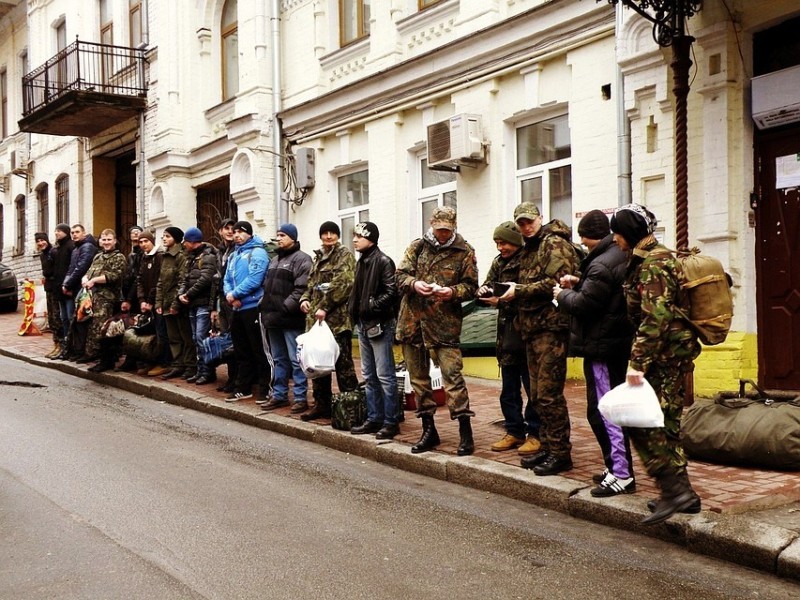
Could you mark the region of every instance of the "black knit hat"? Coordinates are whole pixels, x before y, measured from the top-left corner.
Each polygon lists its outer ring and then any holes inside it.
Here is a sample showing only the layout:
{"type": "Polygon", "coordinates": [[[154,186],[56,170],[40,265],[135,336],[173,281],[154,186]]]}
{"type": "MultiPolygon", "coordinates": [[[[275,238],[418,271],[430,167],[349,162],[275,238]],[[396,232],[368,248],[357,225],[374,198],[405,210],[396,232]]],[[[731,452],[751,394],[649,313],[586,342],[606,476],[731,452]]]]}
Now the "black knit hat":
{"type": "Polygon", "coordinates": [[[56,225],[55,229],[61,231],[67,235],[71,234],[70,233],[70,227],[68,224],[64,223],[58,223],[60,224],[56,225]]]}
{"type": "Polygon", "coordinates": [[[341,232],[338,224],[332,221],[327,221],[322,223],[319,230],[319,234],[320,238],[325,232],[334,232],[337,236],[341,236],[341,232]]]}
{"type": "Polygon", "coordinates": [[[177,243],[181,243],[183,240],[184,234],[183,230],[177,227],[171,226],[165,228],[164,232],[170,235],[177,243]]]}
{"type": "Polygon", "coordinates": [[[253,231],[252,224],[247,221],[237,221],[233,227],[234,231],[239,230],[243,231],[252,237],[253,231]]]}
{"type": "Polygon", "coordinates": [[[47,233],[45,232],[36,232],[34,235],[34,240],[38,242],[38,241],[42,240],[48,242],[49,244],[49,238],[47,233]]]}
{"type": "Polygon", "coordinates": [[[357,224],[354,229],[354,235],[357,235],[367,239],[377,245],[379,237],[379,230],[376,224],[372,222],[366,221],[357,224]]]}
{"type": "Polygon", "coordinates": [[[631,248],[635,247],[638,242],[654,231],[655,223],[654,215],[641,205],[632,203],[620,207],[616,210],[610,221],[610,227],[613,232],[622,236],[631,248]]]}
{"type": "Polygon", "coordinates": [[[602,211],[595,209],[586,213],[581,219],[577,229],[579,236],[595,240],[599,240],[603,239],[609,235],[610,231],[609,219],[602,211]]]}

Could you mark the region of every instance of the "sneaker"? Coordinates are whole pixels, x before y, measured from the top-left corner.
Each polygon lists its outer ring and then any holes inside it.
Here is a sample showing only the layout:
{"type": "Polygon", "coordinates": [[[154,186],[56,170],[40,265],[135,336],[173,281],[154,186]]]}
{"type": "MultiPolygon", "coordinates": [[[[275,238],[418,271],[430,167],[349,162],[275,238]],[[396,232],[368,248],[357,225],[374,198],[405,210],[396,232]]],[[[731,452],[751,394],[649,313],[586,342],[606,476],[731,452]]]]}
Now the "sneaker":
{"type": "Polygon", "coordinates": [[[502,439],[490,445],[490,449],[495,452],[501,452],[511,450],[524,444],[526,440],[521,439],[507,433],[502,439]]]}
{"type": "Polygon", "coordinates": [[[636,489],[635,481],[633,477],[625,479],[618,478],[609,472],[598,486],[590,491],[591,496],[599,498],[610,497],[620,494],[625,494],[634,493],[636,489]]]}
{"type": "Polygon", "coordinates": [[[528,435],[525,441],[518,449],[518,454],[521,456],[531,456],[537,454],[541,449],[541,442],[535,437],[531,435],[528,435]]]}
{"type": "Polygon", "coordinates": [[[595,474],[592,477],[592,482],[598,485],[601,484],[609,473],[609,469],[604,469],[601,473],[595,474]]]}
{"type": "Polygon", "coordinates": [[[225,398],[225,402],[238,402],[236,401],[252,398],[252,393],[248,392],[242,392],[236,391],[231,394],[225,398]]]}

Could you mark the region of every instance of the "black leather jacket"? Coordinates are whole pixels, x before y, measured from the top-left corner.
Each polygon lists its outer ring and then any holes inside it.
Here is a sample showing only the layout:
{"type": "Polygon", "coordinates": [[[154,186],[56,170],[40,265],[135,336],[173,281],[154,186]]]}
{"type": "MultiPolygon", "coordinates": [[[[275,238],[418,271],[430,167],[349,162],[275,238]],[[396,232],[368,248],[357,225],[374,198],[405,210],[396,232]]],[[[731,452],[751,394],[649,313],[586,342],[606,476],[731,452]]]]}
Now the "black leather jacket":
{"type": "Polygon", "coordinates": [[[360,323],[369,326],[379,323],[384,323],[396,318],[399,299],[395,276],[396,269],[394,261],[375,245],[362,253],[356,265],[354,285],[348,303],[348,308],[354,325],[360,323]]]}

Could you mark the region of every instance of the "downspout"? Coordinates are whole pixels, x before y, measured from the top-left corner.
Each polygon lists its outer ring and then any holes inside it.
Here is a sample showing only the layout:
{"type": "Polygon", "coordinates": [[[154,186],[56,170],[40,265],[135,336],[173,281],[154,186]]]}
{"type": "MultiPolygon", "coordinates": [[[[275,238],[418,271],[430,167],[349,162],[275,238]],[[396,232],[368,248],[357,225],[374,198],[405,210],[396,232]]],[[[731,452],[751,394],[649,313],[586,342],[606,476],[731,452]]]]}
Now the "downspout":
{"type": "Polygon", "coordinates": [[[618,138],[617,146],[618,154],[618,205],[621,206],[632,202],[632,194],[631,139],[630,122],[625,111],[624,77],[619,61],[619,42],[623,24],[623,3],[619,2],[616,6],[616,29],[615,33],[616,51],[616,103],[618,138]]]}
{"type": "Polygon", "coordinates": [[[278,116],[282,109],[281,92],[281,57],[280,18],[280,0],[272,0],[271,28],[272,34],[272,109],[273,159],[274,198],[276,210],[276,217],[275,230],[282,223],[288,222],[288,203],[282,199],[284,182],[282,154],[282,128],[278,116]]]}
{"type": "MultiPolygon", "coordinates": [[[[138,171],[139,179],[139,193],[138,222],[140,226],[144,226],[145,212],[146,205],[145,196],[145,163],[146,159],[145,146],[145,116],[146,108],[140,112],[139,119],[139,167],[138,171]]],[[[149,46],[149,4],[148,0],[143,0],[142,5],[142,21],[143,23],[142,32],[141,53],[149,46]]],[[[144,63],[140,63],[140,76],[139,80],[140,84],[140,89],[144,89],[145,85],[144,63]]]]}

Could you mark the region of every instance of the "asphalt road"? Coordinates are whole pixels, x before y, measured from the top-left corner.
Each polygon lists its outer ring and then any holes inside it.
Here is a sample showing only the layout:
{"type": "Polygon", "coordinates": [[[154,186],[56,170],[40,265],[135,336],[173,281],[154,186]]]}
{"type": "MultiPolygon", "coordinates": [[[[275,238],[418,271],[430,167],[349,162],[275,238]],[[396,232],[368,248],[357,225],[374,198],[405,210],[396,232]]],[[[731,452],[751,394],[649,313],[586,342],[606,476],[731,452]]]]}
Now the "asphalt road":
{"type": "Polygon", "coordinates": [[[683,599],[780,598],[800,597],[800,586],[768,575],[695,555],[660,541],[581,521],[523,503],[404,472],[306,442],[169,405],[0,356],[0,599],[281,599],[563,599],[590,598],[683,599]]]}

